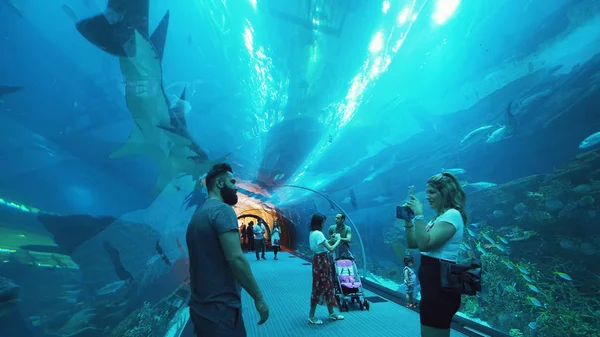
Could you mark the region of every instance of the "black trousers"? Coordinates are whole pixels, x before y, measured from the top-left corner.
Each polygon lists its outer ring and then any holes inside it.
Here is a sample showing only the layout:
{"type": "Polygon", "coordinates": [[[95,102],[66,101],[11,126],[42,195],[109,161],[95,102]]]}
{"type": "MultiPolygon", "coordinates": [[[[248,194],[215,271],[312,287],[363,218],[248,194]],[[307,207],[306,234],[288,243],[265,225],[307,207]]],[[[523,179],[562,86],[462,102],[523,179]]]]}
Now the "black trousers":
{"type": "Polygon", "coordinates": [[[265,243],[264,239],[255,239],[255,246],[256,258],[259,259],[259,252],[263,253],[261,254],[262,258],[265,258],[265,249],[266,251],[265,243]]]}
{"type": "Polygon", "coordinates": [[[247,335],[242,315],[241,314],[240,309],[234,308],[226,308],[223,312],[221,317],[216,321],[210,320],[197,314],[192,310],[190,308],[190,318],[194,326],[194,332],[197,337],[246,337],[247,335]]]}

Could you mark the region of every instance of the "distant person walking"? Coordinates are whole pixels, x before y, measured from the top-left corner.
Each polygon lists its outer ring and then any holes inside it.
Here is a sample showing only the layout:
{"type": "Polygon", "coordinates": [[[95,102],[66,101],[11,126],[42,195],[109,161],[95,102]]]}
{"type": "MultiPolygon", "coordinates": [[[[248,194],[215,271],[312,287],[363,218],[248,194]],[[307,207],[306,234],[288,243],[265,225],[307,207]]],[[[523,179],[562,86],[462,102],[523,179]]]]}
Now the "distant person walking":
{"type": "Polygon", "coordinates": [[[260,261],[259,253],[264,261],[265,259],[266,261],[265,252],[266,249],[265,244],[265,239],[264,235],[266,230],[264,224],[260,221],[253,227],[254,239],[254,243],[256,255],[256,259],[260,261]]]}
{"type": "Polygon", "coordinates": [[[278,260],[277,255],[280,249],[280,235],[281,231],[279,226],[277,220],[275,220],[273,225],[273,229],[271,235],[271,243],[274,255],[274,260],[278,260]]]}

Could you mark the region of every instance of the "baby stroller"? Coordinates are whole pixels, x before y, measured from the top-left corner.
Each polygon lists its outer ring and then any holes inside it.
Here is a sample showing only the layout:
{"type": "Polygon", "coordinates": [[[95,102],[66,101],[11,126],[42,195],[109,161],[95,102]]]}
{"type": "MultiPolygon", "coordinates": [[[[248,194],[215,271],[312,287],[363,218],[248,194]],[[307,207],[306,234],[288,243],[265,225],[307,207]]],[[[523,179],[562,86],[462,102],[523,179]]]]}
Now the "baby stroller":
{"type": "Polygon", "coordinates": [[[361,310],[369,310],[370,306],[369,302],[365,298],[361,280],[354,260],[346,257],[341,257],[335,261],[335,270],[336,274],[334,278],[336,293],[336,297],[338,301],[340,311],[348,311],[351,304],[358,304],[361,310]]]}

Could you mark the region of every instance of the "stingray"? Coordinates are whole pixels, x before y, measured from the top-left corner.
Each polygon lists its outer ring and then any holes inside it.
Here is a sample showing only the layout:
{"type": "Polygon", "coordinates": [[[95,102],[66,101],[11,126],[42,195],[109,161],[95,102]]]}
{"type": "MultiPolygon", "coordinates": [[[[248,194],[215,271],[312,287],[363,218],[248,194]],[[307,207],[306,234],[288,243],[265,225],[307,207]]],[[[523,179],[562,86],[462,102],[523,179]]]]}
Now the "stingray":
{"type": "Polygon", "coordinates": [[[96,236],[105,229],[117,219],[110,216],[96,217],[89,215],[80,214],[70,215],[63,215],[45,214],[39,213],[38,218],[48,232],[52,234],[56,246],[44,245],[26,245],[19,247],[25,250],[70,255],[83,243],[96,236]]]}

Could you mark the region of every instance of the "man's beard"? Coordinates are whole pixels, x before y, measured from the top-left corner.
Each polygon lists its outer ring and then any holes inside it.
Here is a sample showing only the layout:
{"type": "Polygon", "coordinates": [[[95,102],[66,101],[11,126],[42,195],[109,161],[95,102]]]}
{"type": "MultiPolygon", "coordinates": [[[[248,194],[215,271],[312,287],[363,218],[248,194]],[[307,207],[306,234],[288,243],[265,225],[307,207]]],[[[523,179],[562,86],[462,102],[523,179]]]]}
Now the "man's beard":
{"type": "Polygon", "coordinates": [[[225,187],[220,190],[220,192],[221,196],[224,202],[229,205],[234,206],[238,201],[237,191],[234,191],[236,190],[229,188],[225,187]]]}

